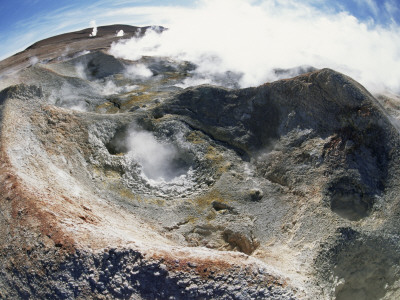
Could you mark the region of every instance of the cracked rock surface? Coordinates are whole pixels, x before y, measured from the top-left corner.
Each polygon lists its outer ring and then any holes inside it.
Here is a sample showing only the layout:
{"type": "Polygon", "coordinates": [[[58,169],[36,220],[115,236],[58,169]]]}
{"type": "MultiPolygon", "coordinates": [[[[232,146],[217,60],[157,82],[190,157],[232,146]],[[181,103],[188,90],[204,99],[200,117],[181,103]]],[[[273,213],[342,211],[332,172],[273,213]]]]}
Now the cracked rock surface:
{"type": "MultiPolygon", "coordinates": [[[[219,78],[220,86],[203,85],[181,89],[181,84],[197,66],[189,62],[162,57],[143,57],[137,61],[120,60],[106,53],[111,42],[116,40],[112,25],[108,33],[91,40],[77,32],[43,41],[0,63],[2,75],[0,98],[0,299],[363,299],[395,299],[400,297],[399,200],[399,160],[398,97],[374,96],[349,77],[330,69],[314,70],[295,77],[244,89],[237,89],[232,74],[219,78]],[[148,76],[132,76],[131,70],[139,65],[151,70],[148,76]],[[41,62],[30,67],[26,63],[32,55],[38,56],[41,62]],[[69,53],[61,54],[66,44],[70,44],[69,53]]],[[[139,36],[146,28],[124,27],[124,31],[139,36]]]]}

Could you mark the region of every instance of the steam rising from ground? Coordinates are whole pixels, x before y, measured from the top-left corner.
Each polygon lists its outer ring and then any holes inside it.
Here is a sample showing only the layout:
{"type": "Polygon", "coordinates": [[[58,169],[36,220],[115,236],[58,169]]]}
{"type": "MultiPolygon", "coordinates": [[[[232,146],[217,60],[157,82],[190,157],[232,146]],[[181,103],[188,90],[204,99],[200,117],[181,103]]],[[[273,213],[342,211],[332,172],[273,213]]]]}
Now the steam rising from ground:
{"type": "Polygon", "coordinates": [[[179,152],[174,145],[165,141],[158,141],[152,133],[144,131],[135,128],[130,130],[127,140],[127,147],[129,150],[128,155],[140,164],[143,175],[149,179],[155,181],[164,181],[169,182],[180,176],[184,175],[189,170],[179,162],[179,152]]]}
{"type": "Polygon", "coordinates": [[[85,100],[85,96],[84,98],[75,87],[65,82],[60,89],[53,90],[49,97],[49,102],[54,104],[74,110],[79,111],[87,111],[88,104],[85,100]]]}
{"type": "Polygon", "coordinates": [[[95,37],[97,34],[97,27],[96,22],[97,21],[93,20],[90,22],[90,26],[93,27],[92,33],[88,36],[92,37],[95,37]]]}
{"type": "Polygon", "coordinates": [[[31,58],[30,56],[29,61],[32,66],[38,63],[39,61],[39,59],[35,56],[32,57],[31,58]]]}
{"type": "Polygon", "coordinates": [[[79,63],[75,65],[75,71],[78,77],[82,79],[87,80],[86,71],[86,69],[84,65],[82,64],[84,63],[79,63]]]}
{"type": "Polygon", "coordinates": [[[132,79],[145,78],[151,77],[153,75],[152,71],[143,64],[134,64],[136,65],[131,65],[126,67],[125,76],[132,79]]]}
{"type": "Polygon", "coordinates": [[[67,82],[64,82],[59,89],[53,89],[49,97],[50,103],[66,108],[78,111],[87,111],[104,101],[104,98],[112,95],[131,92],[139,87],[134,84],[128,85],[130,84],[117,85],[112,78],[107,78],[95,80],[89,80],[87,73],[88,73],[87,69],[83,63],[77,63],[75,66],[75,75],[80,78],[86,80],[86,85],[82,87],[75,86],[67,82]]]}
{"type": "MultiPolygon", "coordinates": [[[[196,9],[180,9],[171,14],[169,29],[161,34],[151,30],[141,39],[135,38],[112,45],[111,53],[117,57],[134,60],[139,59],[143,56],[168,56],[178,59],[191,61],[199,66],[193,75],[195,79],[209,78],[209,74],[219,74],[229,71],[241,75],[239,82],[241,87],[253,86],[280,78],[273,70],[279,68],[292,68],[304,65],[310,65],[318,68],[329,67],[349,75],[359,81],[372,91],[379,92],[388,89],[400,93],[400,28],[396,25],[386,28],[371,24],[362,23],[348,13],[335,13],[319,10],[306,4],[271,1],[219,0],[215,1],[203,0],[196,9]]],[[[194,80],[194,84],[200,81],[194,80]]]]}
{"type": "MultiPolygon", "coordinates": [[[[136,89],[138,85],[129,85],[117,86],[112,79],[109,78],[105,79],[96,80],[92,81],[92,85],[94,86],[96,91],[100,92],[101,95],[107,96],[115,94],[125,93],[130,92],[136,89]]],[[[127,66],[125,73],[125,77],[136,79],[139,77],[148,77],[152,75],[152,72],[144,66],[142,68],[141,65],[137,65],[137,68],[134,68],[134,66],[127,66]]],[[[77,63],[75,66],[75,70],[76,76],[80,78],[85,80],[89,80],[87,73],[88,73],[87,69],[83,63],[77,63]]]]}

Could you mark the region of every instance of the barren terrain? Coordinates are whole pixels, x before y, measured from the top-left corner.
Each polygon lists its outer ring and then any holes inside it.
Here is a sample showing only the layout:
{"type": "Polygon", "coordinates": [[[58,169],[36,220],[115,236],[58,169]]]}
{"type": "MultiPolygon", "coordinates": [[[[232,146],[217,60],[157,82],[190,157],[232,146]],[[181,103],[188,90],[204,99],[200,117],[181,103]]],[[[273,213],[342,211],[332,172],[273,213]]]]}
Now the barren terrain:
{"type": "Polygon", "coordinates": [[[116,31],[123,29],[126,34],[124,38],[139,37],[149,28],[115,25],[99,28],[99,36],[89,39],[90,29],[62,35],[38,42],[22,52],[0,62],[0,110],[1,114],[0,149],[0,298],[9,299],[298,299],[395,299],[400,297],[399,207],[399,97],[395,95],[372,95],[361,85],[345,75],[330,69],[307,70],[295,77],[239,90],[231,73],[218,79],[221,85],[203,85],[182,89],[182,83],[196,67],[193,63],[164,57],[142,57],[138,62],[118,59],[107,53],[111,43],[117,41],[116,31]],[[151,76],[138,72],[144,66],[151,76]]]}

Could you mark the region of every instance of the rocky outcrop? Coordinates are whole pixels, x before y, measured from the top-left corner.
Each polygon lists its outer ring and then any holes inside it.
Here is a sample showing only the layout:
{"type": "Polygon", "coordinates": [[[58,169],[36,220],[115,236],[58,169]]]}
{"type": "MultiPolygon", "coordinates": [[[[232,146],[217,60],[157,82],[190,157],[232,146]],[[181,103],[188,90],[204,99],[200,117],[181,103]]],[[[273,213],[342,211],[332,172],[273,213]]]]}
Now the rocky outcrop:
{"type": "Polygon", "coordinates": [[[125,299],[389,299],[399,297],[398,212],[399,133],[395,120],[377,99],[351,78],[329,69],[314,70],[296,77],[245,89],[236,89],[207,85],[182,89],[178,87],[196,66],[188,62],[180,62],[167,58],[143,58],[138,62],[122,61],[102,52],[94,52],[61,62],[42,63],[20,71],[15,78],[25,83],[8,87],[0,92],[1,117],[0,182],[0,298],[125,299]],[[127,77],[126,68],[139,63],[146,66],[154,75],[140,78],[127,77]]]}

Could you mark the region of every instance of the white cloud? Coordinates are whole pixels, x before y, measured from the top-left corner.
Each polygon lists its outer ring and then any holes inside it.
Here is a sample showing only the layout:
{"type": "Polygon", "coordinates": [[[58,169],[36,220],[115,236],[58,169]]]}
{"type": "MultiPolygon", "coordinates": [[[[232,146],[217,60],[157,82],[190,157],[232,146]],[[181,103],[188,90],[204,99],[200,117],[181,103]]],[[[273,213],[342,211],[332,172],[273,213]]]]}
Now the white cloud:
{"type": "Polygon", "coordinates": [[[202,0],[196,8],[179,8],[169,15],[169,30],[160,35],[150,30],[143,39],[133,39],[115,44],[110,51],[113,55],[127,59],[136,60],[144,55],[167,56],[191,61],[199,65],[197,72],[203,74],[230,71],[243,74],[240,83],[242,87],[258,85],[277,78],[273,72],[273,68],[291,68],[303,65],[310,65],[318,68],[329,67],[350,75],[374,92],[389,89],[400,92],[400,30],[398,26],[387,28],[376,26],[372,28],[360,22],[354,17],[346,13],[326,13],[306,4],[290,1],[280,2],[271,0],[263,1],[228,0],[202,0]]]}
{"type": "Polygon", "coordinates": [[[124,35],[124,31],[123,30],[119,30],[116,35],[118,37],[123,37],[124,35]]]}

